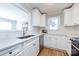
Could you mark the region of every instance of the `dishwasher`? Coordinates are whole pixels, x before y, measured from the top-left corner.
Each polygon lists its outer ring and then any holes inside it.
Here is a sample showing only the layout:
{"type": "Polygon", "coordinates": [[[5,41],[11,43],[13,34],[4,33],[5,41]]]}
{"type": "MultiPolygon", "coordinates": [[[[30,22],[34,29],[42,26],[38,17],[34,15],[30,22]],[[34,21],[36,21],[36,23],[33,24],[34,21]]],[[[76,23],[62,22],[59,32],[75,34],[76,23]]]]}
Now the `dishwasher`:
{"type": "Polygon", "coordinates": [[[39,47],[40,51],[43,49],[44,45],[44,35],[40,35],[39,38],[39,47]]]}

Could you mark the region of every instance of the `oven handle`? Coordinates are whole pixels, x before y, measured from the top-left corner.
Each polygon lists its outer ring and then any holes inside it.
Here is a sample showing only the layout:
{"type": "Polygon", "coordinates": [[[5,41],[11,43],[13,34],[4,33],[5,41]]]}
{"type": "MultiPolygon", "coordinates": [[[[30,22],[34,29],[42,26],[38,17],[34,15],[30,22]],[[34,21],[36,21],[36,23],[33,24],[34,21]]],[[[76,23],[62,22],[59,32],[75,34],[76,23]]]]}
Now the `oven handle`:
{"type": "Polygon", "coordinates": [[[78,49],[73,43],[72,45],[73,47],[79,51],[79,47],[78,49]]]}

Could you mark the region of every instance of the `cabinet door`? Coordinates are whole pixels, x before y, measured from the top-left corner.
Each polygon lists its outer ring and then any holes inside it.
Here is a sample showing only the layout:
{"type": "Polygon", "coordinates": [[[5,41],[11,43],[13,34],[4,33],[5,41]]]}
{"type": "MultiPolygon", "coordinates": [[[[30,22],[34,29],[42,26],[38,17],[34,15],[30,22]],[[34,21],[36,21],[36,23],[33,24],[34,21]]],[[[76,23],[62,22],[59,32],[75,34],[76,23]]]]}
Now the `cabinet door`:
{"type": "Polygon", "coordinates": [[[57,48],[62,50],[66,50],[66,41],[65,43],[66,38],[63,36],[57,36],[57,48]]]}
{"type": "Polygon", "coordinates": [[[38,9],[33,9],[32,12],[32,26],[40,26],[40,23],[41,15],[38,9]]]}
{"type": "Polygon", "coordinates": [[[72,26],[72,8],[68,9],[65,9],[64,12],[64,26],[72,26]]]}
{"type": "Polygon", "coordinates": [[[20,44],[15,45],[11,47],[7,48],[2,51],[0,51],[0,55],[3,56],[14,56],[20,52],[22,48],[22,44],[24,43],[20,43],[20,44]]]}
{"type": "Polygon", "coordinates": [[[75,25],[79,24],[79,4],[74,4],[72,8],[72,16],[73,24],[75,25]]]}
{"type": "Polygon", "coordinates": [[[71,55],[71,41],[68,39],[66,39],[66,50],[69,55],[71,55]]]}
{"type": "Polygon", "coordinates": [[[37,37],[34,41],[27,45],[24,49],[24,56],[36,56],[38,54],[39,50],[39,39],[37,37]]]}
{"type": "Polygon", "coordinates": [[[44,40],[44,46],[50,48],[56,48],[56,37],[55,37],[51,35],[45,35],[44,40]]]}
{"type": "Polygon", "coordinates": [[[47,26],[46,25],[46,14],[42,14],[41,16],[41,20],[40,20],[41,22],[40,26],[43,27],[47,26]]]}
{"type": "Polygon", "coordinates": [[[24,52],[22,51],[15,56],[24,56],[24,52]]]}
{"type": "Polygon", "coordinates": [[[35,40],[32,45],[33,45],[32,50],[32,52],[33,56],[37,56],[39,52],[39,40],[40,39],[36,38],[36,42],[35,40]]]}

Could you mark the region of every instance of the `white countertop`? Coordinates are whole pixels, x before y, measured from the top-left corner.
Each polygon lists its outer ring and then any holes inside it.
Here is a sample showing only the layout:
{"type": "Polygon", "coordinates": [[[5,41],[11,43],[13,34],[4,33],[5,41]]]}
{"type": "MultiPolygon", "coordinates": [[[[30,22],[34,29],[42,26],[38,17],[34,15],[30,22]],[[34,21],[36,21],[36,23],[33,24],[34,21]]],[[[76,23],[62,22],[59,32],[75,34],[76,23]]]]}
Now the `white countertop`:
{"type": "Polygon", "coordinates": [[[44,34],[39,34],[37,35],[36,35],[32,37],[25,39],[20,39],[14,38],[16,39],[10,39],[0,40],[0,51],[10,47],[15,45],[18,44],[19,44],[28,40],[32,39],[41,35],[42,35],[44,34]]]}

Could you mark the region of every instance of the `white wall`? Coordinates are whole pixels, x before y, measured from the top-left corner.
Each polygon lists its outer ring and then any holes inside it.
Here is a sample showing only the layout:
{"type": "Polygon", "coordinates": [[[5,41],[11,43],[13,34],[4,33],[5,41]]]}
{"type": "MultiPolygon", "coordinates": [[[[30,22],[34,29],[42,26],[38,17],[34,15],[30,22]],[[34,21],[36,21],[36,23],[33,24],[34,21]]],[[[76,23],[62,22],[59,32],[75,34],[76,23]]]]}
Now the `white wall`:
{"type": "Polygon", "coordinates": [[[61,14],[57,15],[49,16],[48,19],[51,17],[56,16],[60,16],[60,20],[59,29],[56,31],[52,31],[48,30],[48,33],[55,34],[61,34],[65,35],[63,34],[70,36],[79,35],[79,25],[75,26],[64,27],[64,16],[63,11],[61,14]]]}
{"type": "MultiPolygon", "coordinates": [[[[27,34],[38,34],[40,32],[40,28],[35,28],[31,26],[31,13],[29,11],[28,13],[23,11],[19,8],[13,5],[9,4],[0,4],[0,16],[6,18],[16,20],[20,22],[16,24],[20,25],[18,26],[20,27],[17,26],[18,29],[22,28],[21,27],[22,22],[28,22],[29,27],[28,30],[27,34]],[[9,10],[14,10],[12,11],[9,10]],[[2,11],[2,12],[1,13],[1,11],[2,11]]],[[[22,36],[23,35],[21,30],[16,30],[18,31],[9,31],[5,32],[7,31],[3,32],[0,31],[0,39],[11,39],[15,38],[19,36],[22,36]]]]}
{"type": "Polygon", "coordinates": [[[16,20],[17,22],[17,30],[21,29],[22,27],[22,25],[21,25],[23,22],[28,20],[28,16],[27,13],[26,13],[13,5],[14,4],[6,3],[1,3],[0,6],[0,17],[9,19],[10,20],[16,20]]]}

